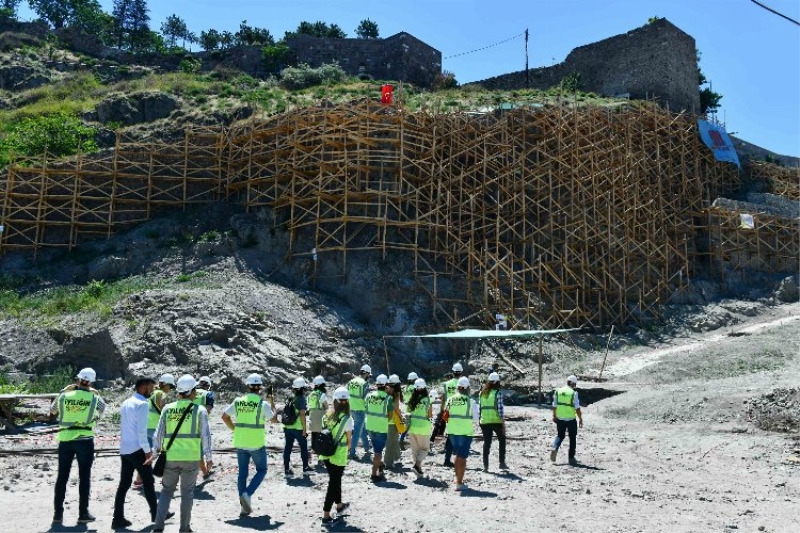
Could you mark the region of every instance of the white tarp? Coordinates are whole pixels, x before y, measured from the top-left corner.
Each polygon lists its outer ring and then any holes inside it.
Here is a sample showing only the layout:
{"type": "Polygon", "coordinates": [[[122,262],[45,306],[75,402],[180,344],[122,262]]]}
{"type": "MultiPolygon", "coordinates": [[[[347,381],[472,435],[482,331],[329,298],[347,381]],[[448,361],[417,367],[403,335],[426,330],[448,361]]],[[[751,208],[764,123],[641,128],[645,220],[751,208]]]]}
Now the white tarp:
{"type": "Polygon", "coordinates": [[[410,337],[419,338],[440,338],[463,339],[496,338],[511,338],[516,337],[525,338],[569,332],[574,331],[578,331],[578,327],[571,329],[539,330],[505,330],[507,331],[469,329],[452,332],[423,335],[405,335],[399,336],[406,338],[410,337]]]}

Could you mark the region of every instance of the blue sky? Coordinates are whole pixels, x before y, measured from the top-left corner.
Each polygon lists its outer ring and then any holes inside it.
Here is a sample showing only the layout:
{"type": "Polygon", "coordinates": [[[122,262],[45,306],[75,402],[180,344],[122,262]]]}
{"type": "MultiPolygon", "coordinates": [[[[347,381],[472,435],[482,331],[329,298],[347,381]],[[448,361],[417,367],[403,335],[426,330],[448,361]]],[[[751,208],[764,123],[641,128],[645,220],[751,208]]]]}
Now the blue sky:
{"type": "MultiPolygon", "coordinates": [[[[359,21],[367,17],[378,23],[382,37],[405,30],[441,51],[444,58],[502,41],[530,29],[529,63],[532,68],[561,62],[573,48],[625,32],[645,24],[650,16],[664,17],[695,38],[702,55],[701,67],[716,91],[724,95],[719,116],[740,138],[785,155],[800,156],[800,28],[746,0],[502,0],[486,1],[464,0],[407,0],[387,3],[359,0],[150,0],[151,27],[156,30],[168,15],[175,13],[182,17],[193,32],[209,29],[236,31],[240,21],[269,29],[276,38],[295,28],[301,20],[335,22],[352,37],[359,21]]],[[[443,61],[443,68],[455,73],[459,82],[465,83],[524,68],[524,40],[520,37],[502,45],[443,61]]],[[[800,21],[800,0],[761,0],[764,4],[800,21]]],[[[105,9],[111,11],[112,0],[100,0],[105,9]]],[[[21,19],[31,15],[23,11],[21,19]]]]}

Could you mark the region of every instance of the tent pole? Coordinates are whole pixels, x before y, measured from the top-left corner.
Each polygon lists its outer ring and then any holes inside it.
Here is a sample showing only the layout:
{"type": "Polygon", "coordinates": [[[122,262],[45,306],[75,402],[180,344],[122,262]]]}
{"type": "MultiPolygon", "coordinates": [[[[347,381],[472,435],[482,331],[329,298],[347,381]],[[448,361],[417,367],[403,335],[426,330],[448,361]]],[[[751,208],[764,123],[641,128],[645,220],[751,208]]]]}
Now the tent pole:
{"type": "Polygon", "coordinates": [[[543,335],[539,335],[538,356],[538,402],[541,406],[543,400],[542,393],[542,368],[543,364],[542,349],[543,335]]]}

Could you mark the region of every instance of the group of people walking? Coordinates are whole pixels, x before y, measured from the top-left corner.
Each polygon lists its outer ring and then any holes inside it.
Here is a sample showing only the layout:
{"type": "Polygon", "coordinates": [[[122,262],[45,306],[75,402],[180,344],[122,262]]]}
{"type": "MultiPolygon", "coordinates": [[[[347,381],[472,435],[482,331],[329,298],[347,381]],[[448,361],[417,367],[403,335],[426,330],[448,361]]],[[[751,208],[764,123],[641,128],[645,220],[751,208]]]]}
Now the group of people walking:
{"type": "MultiPolygon", "coordinates": [[[[247,375],[245,394],[235,399],[223,412],[222,421],[232,431],[238,464],[237,490],[242,517],[253,513],[252,497],[267,474],[266,423],[282,424],[285,439],[283,457],[285,477],[294,477],[290,465],[294,441],[299,445],[303,476],[315,470],[310,463],[307,438],[310,431],[313,448],[329,477],[323,508],[323,524],[334,520],[350,505],[342,500],[342,479],[349,460],[356,460],[359,441],[372,463],[371,480],[377,484],[386,480],[385,471],[398,466],[401,445],[410,442],[413,472],[423,476],[423,464],[436,438],[447,431],[444,466],[455,468],[455,491],[468,489],[463,480],[476,422],[483,433],[483,467],[488,470],[492,440],[496,437],[500,446],[499,467],[507,470],[504,408],[499,375],[492,371],[479,393],[477,402],[470,395],[470,379],[463,375],[462,364],[453,365],[453,378],[444,383],[440,412],[434,417],[435,392],[414,372],[409,374],[405,386],[397,375],[379,374],[371,388],[371,369],[368,364],[361,367],[359,374],[328,397],[323,376],[314,378],[309,396],[306,382],[301,376],[294,380],[279,420],[272,387],[265,390],[261,375],[247,375]],[[251,461],[256,471],[248,481],[251,461]]],[[[115,500],[112,527],[118,529],[133,525],[124,515],[125,498],[132,485],[141,487],[149,507],[154,532],[164,531],[165,521],[175,515],[169,511],[171,499],[180,484],[180,532],[190,532],[194,490],[199,476],[210,477],[213,466],[213,448],[208,417],[214,403],[210,379],[166,374],[159,379],[139,378],[134,385],[134,394],[121,405],[120,478],[115,500]],[[162,491],[156,497],[154,476],[162,476],[162,491]],[[176,399],[169,404],[167,398],[174,388],[176,399]],[[133,472],[139,473],[133,484],[133,472]]],[[[51,412],[58,417],[59,467],[55,490],[53,525],[62,523],[67,482],[73,459],[77,458],[79,473],[79,524],[96,520],[89,510],[90,477],[94,451],[94,427],[107,406],[93,386],[97,374],[89,368],[79,371],[76,383],[65,388],[51,405],[51,412]]],[[[569,376],[567,385],[554,393],[553,417],[559,429],[550,454],[553,461],[567,432],[570,438],[570,464],[574,463],[577,422],[582,426],[575,376],[569,376]]]]}

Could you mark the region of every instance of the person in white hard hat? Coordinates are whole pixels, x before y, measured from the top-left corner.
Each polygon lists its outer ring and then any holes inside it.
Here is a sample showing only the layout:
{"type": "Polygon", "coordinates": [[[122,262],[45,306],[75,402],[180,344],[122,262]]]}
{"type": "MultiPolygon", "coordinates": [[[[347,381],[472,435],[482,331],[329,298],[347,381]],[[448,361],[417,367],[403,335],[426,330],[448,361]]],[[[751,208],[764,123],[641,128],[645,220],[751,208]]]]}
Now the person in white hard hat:
{"type": "Polygon", "coordinates": [[[429,437],[431,433],[432,403],[425,380],[417,378],[414,383],[414,390],[407,405],[409,416],[409,427],[408,431],[411,448],[412,457],[414,461],[413,469],[418,475],[423,475],[422,464],[430,449],[430,442],[429,437]]]}
{"type": "MultiPolygon", "coordinates": [[[[153,392],[148,398],[148,409],[147,436],[152,449],[153,438],[160,418],[160,415],[166,403],[169,392],[175,388],[175,380],[173,374],[163,374],[159,379],[157,386],[153,392]]],[[[134,490],[143,487],[143,481],[137,472],[137,478],[133,485],[134,490]]]]}
{"type": "MultiPolygon", "coordinates": [[[[445,405],[449,397],[456,393],[458,385],[458,381],[463,372],[463,367],[461,363],[455,363],[452,367],[453,378],[443,384],[443,394],[441,402],[442,407],[445,405]]],[[[452,446],[450,440],[446,439],[444,448],[445,456],[443,466],[451,468],[455,466],[451,460],[452,452],[452,446]]],[[[436,422],[433,432],[430,439],[432,445],[435,438],[444,432],[444,425],[439,417],[436,422]]],[[[439,415],[441,416],[444,412],[443,408],[439,415]]]]}
{"type": "Polygon", "coordinates": [[[458,380],[456,392],[448,398],[444,408],[444,418],[447,422],[448,439],[451,443],[452,450],[455,455],[455,491],[461,491],[467,488],[463,481],[466,468],[466,464],[469,453],[474,431],[474,424],[480,415],[477,404],[469,397],[470,387],[469,379],[461,376],[458,380]]]}
{"type": "Polygon", "coordinates": [[[483,437],[483,459],[484,471],[488,471],[489,465],[489,456],[491,448],[493,434],[497,436],[499,444],[499,465],[500,469],[506,470],[506,439],[503,396],[500,387],[500,375],[496,372],[491,372],[479,395],[480,415],[480,426],[483,437]]]}
{"type": "Polygon", "coordinates": [[[384,474],[383,452],[386,445],[389,428],[397,407],[394,403],[392,398],[386,391],[388,377],[382,374],[376,378],[376,390],[369,393],[365,401],[366,407],[366,426],[373,448],[373,453],[371,479],[374,482],[386,481],[384,474]]]}
{"type": "Polygon", "coordinates": [[[84,368],[76,375],[76,383],[64,388],[50,406],[51,416],[57,416],[59,431],[56,438],[58,442],[58,471],[55,489],[53,525],[57,525],[63,523],[64,504],[66,490],[73,459],[77,459],[79,482],[79,512],[78,523],[94,522],[95,518],[88,510],[91,484],[91,472],[94,456],[94,430],[96,419],[104,413],[106,404],[96,390],[92,386],[96,380],[96,372],[90,368],[84,368]]]}
{"type": "MultiPolygon", "coordinates": [[[[312,380],[313,389],[308,396],[309,425],[312,441],[313,442],[316,435],[322,431],[322,419],[328,408],[328,402],[326,394],[326,383],[323,376],[319,375],[312,380]]],[[[323,466],[320,458],[318,466],[323,466]]]]}
{"type": "Polygon", "coordinates": [[[236,450],[238,465],[237,490],[241,507],[240,515],[245,516],[252,514],[252,497],[267,474],[267,459],[265,426],[268,422],[277,423],[277,413],[272,395],[267,395],[267,401],[263,400],[261,394],[263,382],[260,374],[250,374],[246,379],[247,393],[235,399],[225,410],[221,419],[233,433],[233,443],[236,450]],[[248,485],[247,481],[251,459],[255,468],[255,473],[248,485]]]}
{"type": "Polygon", "coordinates": [[[571,374],[567,379],[567,385],[556,390],[553,396],[553,421],[557,426],[557,435],[554,440],[550,454],[550,458],[552,462],[556,461],[558,450],[566,434],[569,433],[569,452],[568,456],[569,464],[573,466],[579,465],[575,457],[578,427],[583,427],[583,422],[578,393],[575,389],[577,385],[577,377],[571,374]]]}
{"type": "Polygon", "coordinates": [[[335,503],[338,519],[342,512],[348,507],[350,503],[343,503],[341,486],[344,470],[347,465],[350,445],[354,425],[351,415],[349,403],[350,397],[348,390],[342,386],[334,391],[332,407],[323,418],[322,424],[330,433],[336,446],[336,452],[330,456],[321,456],[329,476],[329,480],[323,507],[322,523],[329,523],[334,521],[331,512],[335,503]]]}
{"type": "MultiPolygon", "coordinates": [[[[414,389],[414,384],[418,377],[417,372],[409,372],[407,379],[407,384],[403,388],[403,402],[404,408],[407,412],[407,406],[413,393],[414,389]]],[[[400,441],[401,449],[405,451],[405,441],[408,434],[408,427],[405,432],[400,435],[400,441]]]]}
{"type": "Polygon", "coordinates": [[[359,375],[350,380],[346,386],[350,396],[349,402],[352,416],[354,423],[354,429],[353,433],[354,437],[351,441],[351,446],[349,452],[349,459],[356,459],[356,450],[359,439],[366,454],[370,452],[370,447],[365,424],[365,398],[370,391],[368,381],[371,375],[371,367],[365,364],[361,367],[359,375]]]}
{"type": "Polygon", "coordinates": [[[315,470],[309,464],[307,421],[306,416],[308,407],[305,394],[306,382],[302,377],[298,377],[293,381],[292,388],[292,396],[287,400],[287,404],[284,408],[284,416],[287,416],[287,407],[296,413],[296,419],[289,423],[283,421],[283,426],[285,438],[285,444],[283,454],[283,458],[285,477],[289,478],[294,475],[290,467],[290,459],[293,445],[296,440],[300,448],[300,452],[302,463],[302,471],[303,475],[307,475],[315,470]]]}
{"type": "MultiPolygon", "coordinates": [[[[215,396],[211,388],[211,379],[207,376],[202,376],[197,380],[198,384],[195,394],[194,404],[204,406],[209,416],[214,408],[215,396]]],[[[203,479],[208,479],[211,475],[211,468],[207,466],[201,458],[201,462],[199,466],[203,479]]]]}
{"type": "MultiPolygon", "coordinates": [[[[399,431],[393,415],[388,425],[386,445],[383,456],[383,463],[392,469],[400,458],[399,431]]],[[[396,373],[389,376],[385,391],[392,398],[392,402],[399,412],[402,399],[402,381],[396,373]]],[[[398,412],[398,420],[402,420],[401,416],[398,412]]]]}
{"type": "Polygon", "coordinates": [[[207,410],[194,402],[197,383],[192,375],[183,375],[176,381],[177,401],[166,405],[162,412],[154,439],[153,454],[153,463],[162,450],[166,455],[166,460],[153,532],[163,532],[172,498],[179,483],[181,496],[180,513],[180,531],[192,531],[190,523],[195,489],[201,456],[209,468],[213,466],[212,443],[207,410]]]}

